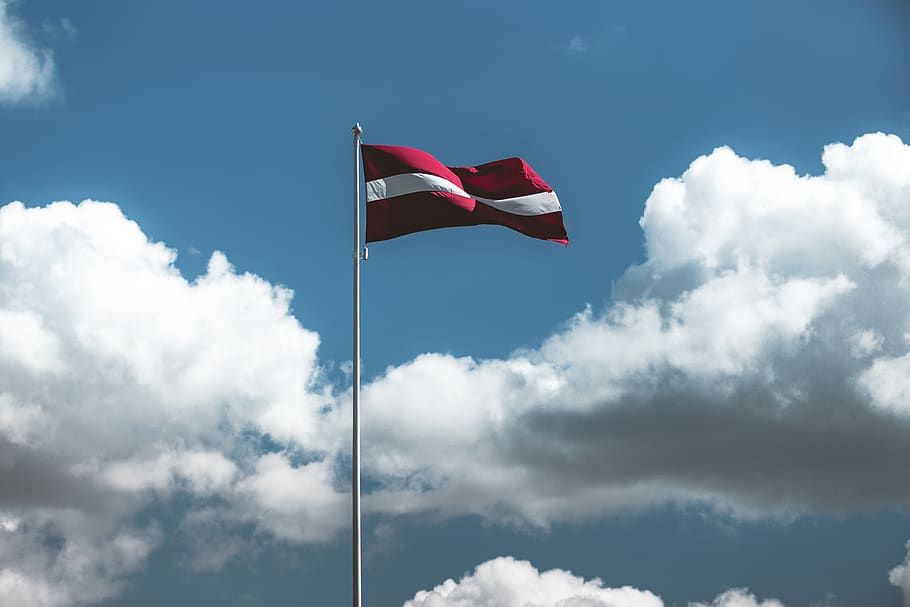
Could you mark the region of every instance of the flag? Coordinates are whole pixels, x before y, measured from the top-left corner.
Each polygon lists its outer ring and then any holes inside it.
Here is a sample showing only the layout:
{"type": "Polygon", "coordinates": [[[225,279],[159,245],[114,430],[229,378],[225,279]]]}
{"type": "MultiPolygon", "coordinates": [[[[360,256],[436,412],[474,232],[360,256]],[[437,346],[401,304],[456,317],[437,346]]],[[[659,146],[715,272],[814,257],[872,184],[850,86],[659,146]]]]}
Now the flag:
{"type": "Polygon", "coordinates": [[[438,228],[490,224],[506,226],[528,236],[568,244],[560,203],[555,193],[523,159],[511,158],[471,167],[447,167],[426,152],[408,147],[363,144],[362,151],[367,199],[366,242],[381,241],[416,232],[438,228]]]}

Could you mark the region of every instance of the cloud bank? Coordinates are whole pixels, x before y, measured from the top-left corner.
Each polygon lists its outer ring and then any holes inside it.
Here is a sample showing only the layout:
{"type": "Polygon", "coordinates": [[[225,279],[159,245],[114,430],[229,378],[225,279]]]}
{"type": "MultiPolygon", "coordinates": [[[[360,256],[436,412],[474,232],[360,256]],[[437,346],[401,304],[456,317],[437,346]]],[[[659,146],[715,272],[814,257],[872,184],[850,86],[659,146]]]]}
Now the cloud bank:
{"type": "MultiPolygon", "coordinates": [[[[0,103],[14,103],[27,100],[44,100],[53,93],[56,76],[56,70],[52,52],[48,49],[36,48],[25,37],[21,24],[9,15],[9,1],[0,0],[0,103]]],[[[70,31],[75,31],[66,19],[70,31]]]]}
{"type": "MultiPolygon", "coordinates": [[[[894,136],[875,134],[824,148],[824,175],[800,176],[789,166],[743,158],[724,147],[695,160],[684,174],[655,185],[641,218],[647,260],[625,272],[606,307],[584,309],[538,347],[489,361],[432,352],[390,369],[363,388],[364,467],[371,488],[363,504],[374,520],[475,515],[492,522],[543,527],[670,503],[697,503],[742,517],[907,506],[910,492],[904,469],[910,458],[910,247],[910,148],[894,136]]],[[[213,253],[205,274],[190,282],[174,267],[175,251],[150,239],[113,204],[89,201],[32,208],[14,202],[0,209],[0,502],[0,595],[12,606],[84,604],[114,595],[167,535],[148,515],[151,504],[180,503],[176,524],[191,566],[213,568],[257,542],[328,542],[348,524],[345,469],[351,397],[325,382],[317,353],[319,338],[290,314],[291,291],[252,274],[236,272],[222,253],[213,253]]]]}
{"type": "Polygon", "coordinates": [[[700,502],[744,516],[861,509],[910,503],[910,488],[901,469],[910,456],[910,352],[907,335],[910,324],[910,148],[894,136],[875,134],[825,148],[823,176],[799,176],[790,166],[743,158],[724,147],[697,159],[681,177],[661,181],[648,198],[642,220],[647,260],[629,269],[616,286],[612,303],[602,310],[584,310],[536,349],[519,351],[504,360],[480,360],[430,353],[389,371],[364,389],[365,466],[386,483],[368,502],[379,512],[423,512],[446,516],[470,512],[488,519],[542,525],[668,502],[700,502]]]}

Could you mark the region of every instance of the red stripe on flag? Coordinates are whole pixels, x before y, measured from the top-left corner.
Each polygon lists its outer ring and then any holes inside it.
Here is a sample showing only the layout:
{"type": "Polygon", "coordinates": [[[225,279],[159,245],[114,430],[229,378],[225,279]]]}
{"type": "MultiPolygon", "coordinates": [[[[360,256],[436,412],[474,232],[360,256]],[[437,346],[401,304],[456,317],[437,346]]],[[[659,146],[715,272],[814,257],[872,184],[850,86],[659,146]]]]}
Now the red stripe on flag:
{"type": "Polygon", "coordinates": [[[399,146],[375,145],[361,144],[365,181],[369,181],[407,173],[425,173],[443,177],[462,188],[462,183],[460,178],[451,170],[429,154],[417,149],[399,146]]]}
{"type": "Polygon", "coordinates": [[[498,225],[508,227],[530,237],[556,242],[568,246],[568,239],[561,211],[528,216],[509,213],[495,208],[478,201],[474,213],[478,220],[477,224],[498,225]]]}
{"type": "Polygon", "coordinates": [[[465,191],[474,196],[496,200],[553,191],[522,158],[509,158],[488,163],[473,167],[447,167],[461,179],[465,191]]]}
{"type": "Polygon", "coordinates": [[[567,245],[568,239],[563,223],[561,211],[529,216],[516,215],[499,210],[482,203],[446,192],[419,192],[396,197],[374,201],[367,204],[367,242],[377,242],[416,232],[440,228],[470,226],[487,224],[505,226],[531,237],[557,242],[567,245]]]}

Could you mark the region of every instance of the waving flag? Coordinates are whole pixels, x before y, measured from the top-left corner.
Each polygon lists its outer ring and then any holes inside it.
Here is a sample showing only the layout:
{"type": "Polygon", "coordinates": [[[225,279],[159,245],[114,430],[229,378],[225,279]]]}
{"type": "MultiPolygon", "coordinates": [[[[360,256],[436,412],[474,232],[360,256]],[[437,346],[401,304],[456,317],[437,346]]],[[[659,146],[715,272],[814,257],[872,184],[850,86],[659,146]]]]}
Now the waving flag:
{"type": "Polygon", "coordinates": [[[555,193],[523,159],[511,158],[472,167],[447,167],[425,152],[407,146],[361,145],[366,184],[367,208],[366,242],[386,240],[411,233],[438,228],[490,224],[506,226],[531,237],[568,244],[567,234],[563,223],[561,206],[555,193]]]}

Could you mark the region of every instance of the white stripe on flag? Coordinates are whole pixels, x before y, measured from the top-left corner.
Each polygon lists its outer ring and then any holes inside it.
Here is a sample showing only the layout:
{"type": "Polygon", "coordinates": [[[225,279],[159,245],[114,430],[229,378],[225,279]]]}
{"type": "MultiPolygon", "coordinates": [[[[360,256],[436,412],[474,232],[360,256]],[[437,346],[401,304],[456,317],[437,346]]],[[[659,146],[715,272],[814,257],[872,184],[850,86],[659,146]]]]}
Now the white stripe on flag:
{"type": "Polygon", "coordinates": [[[367,202],[421,192],[445,192],[477,200],[504,212],[525,216],[529,216],[561,211],[561,207],[555,192],[543,192],[517,197],[494,200],[471,195],[447,179],[434,175],[422,173],[407,173],[366,182],[367,202]]]}

